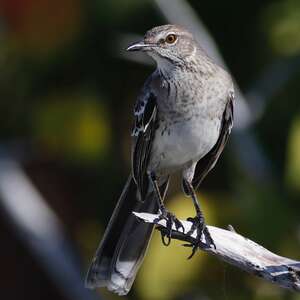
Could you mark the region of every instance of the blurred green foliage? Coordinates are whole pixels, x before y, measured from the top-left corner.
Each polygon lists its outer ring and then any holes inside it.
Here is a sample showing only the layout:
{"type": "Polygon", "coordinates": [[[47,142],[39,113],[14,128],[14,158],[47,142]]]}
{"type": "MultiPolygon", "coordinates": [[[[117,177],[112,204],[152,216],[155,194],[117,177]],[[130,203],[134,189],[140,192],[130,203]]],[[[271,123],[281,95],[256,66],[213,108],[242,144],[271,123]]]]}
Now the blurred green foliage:
{"type": "Polygon", "coordinates": [[[266,31],[269,36],[269,40],[272,47],[277,53],[286,55],[290,55],[299,53],[300,49],[300,39],[299,35],[300,27],[300,2],[296,0],[287,0],[285,1],[277,1],[268,6],[263,14],[264,25],[266,31]]]}
{"type": "Polygon", "coordinates": [[[299,153],[300,145],[300,116],[297,117],[297,118],[292,121],[292,124],[289,135],[287,157],[287,161],[286,180],[289,187],[298,191],[300,191],[300,157],[299,153]]]}
{"type": "MultiPolygon", "coordinates": [[[[0,105],[1,117],[0,136],[1,146],[20,156],[25,167],[52,206],[57,210],[78,247],[86,265],[94,253],[130,169],[130,130],[132,122],[132,107],[141,85],[153,69],[127,60],[123,56],[126,45],[121,43],[121,36],[130,33],[142,35],[151,27],[166,23],[152,1],[121,0],[2,0],[1,4],[0,41],[0,105]],[[45,187],[51,185],[51,194],[45,187]]],[[[279,253],[299,259],[300,133],[299,89],[300,72],[296,72],[285,87],[277,92],[270,101],[262,117],[252,128],[271,165],[273,178],[255,178],[248,174],[232,151],[234,145],[230,143],[218,164],[200,187],[200,197],[208,223],[224,227],[230,223],[240,232],[279,253]]],[[[266,67],[274,62],[299,56],[300,46],[300,2],[296,0],[262,1],[202,1],[190,0],[191,4],[210,30],[242,90],[246,90],[266,67]]],[[[275,299],[300,300],[298,296],[235,269],[201,253],[188,262],[189,250],[175,242],[168,248],[163,247],[156,233],[145,261],[129,299],[153,300],[190,299],[249,299],[258,300],[275,299]]],[[[187,217],[193,214],[191,202],[183,196],[175,178],[168,197],[170,209],[180,216],[187,217]]],[[[25,299],[30,298],[32,287],[28,286],[25,299]]],[[[114,295],[104,292],[107,299],[116,299],[114,295]]]]}
{"type": "Polygon", "coordinates": [[[111,129],[109,123],[109,116],[103,102],[97,100],[95,96],[85,94],[79,91],[76,92],[72,91],[71,94],[64,93],[57,95],[51,95],[39,105],[37,105],[33,120],[33,132],[36,143],[54,154],[63,155],[63,159],[73,161],[82,160],[95,162],[100,159],[104,159],[108,154],[110,146],[111,129]]]}

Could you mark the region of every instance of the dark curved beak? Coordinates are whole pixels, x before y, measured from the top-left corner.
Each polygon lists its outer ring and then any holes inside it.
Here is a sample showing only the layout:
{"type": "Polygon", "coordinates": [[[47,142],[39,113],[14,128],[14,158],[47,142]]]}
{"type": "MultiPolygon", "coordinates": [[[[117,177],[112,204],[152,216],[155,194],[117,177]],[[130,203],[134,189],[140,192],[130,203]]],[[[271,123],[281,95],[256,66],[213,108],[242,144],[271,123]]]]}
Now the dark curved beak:
{"type": "Polygon", "coordinates": [[[126,50],[129,51],[146,51],[151,49],[154,45],[152,44],[148,44],[143,41],[141,41],[136,43],[135,43],[129,46],[126,50]]]}

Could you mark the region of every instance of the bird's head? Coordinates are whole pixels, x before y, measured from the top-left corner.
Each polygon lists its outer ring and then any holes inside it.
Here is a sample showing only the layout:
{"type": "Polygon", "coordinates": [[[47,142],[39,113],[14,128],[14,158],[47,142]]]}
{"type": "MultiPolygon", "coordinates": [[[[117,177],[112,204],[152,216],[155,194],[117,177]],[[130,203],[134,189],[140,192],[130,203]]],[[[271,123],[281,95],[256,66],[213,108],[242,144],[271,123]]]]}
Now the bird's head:
{"type": "Polygon", "coordinates": [[[146,33],[143,40],[133,44],[126,49],[129,51],[144,51],[156,61],[159,67],[168,64],[181,64],[186,62],[196,51],[197,45],[191,33],[185,29],[179,26],[175,25],[164,25],[162,26],[154,27],[146,33]]]}

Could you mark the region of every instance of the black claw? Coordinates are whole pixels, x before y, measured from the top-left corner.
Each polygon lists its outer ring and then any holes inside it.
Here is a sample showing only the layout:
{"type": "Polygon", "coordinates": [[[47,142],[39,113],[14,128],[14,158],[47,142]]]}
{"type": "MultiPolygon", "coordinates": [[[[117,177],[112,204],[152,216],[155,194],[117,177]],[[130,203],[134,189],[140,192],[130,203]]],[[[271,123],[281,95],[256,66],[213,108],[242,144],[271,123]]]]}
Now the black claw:
{"type": "Polygon", "coordinates": [[[192,224],[191,228],[187,234],[191,236],[195,230],[197,234],[195,241],[184,245],[186,247],[192,247],[192,252],[188,259],[191,259],[194,255],[197,249],[200,248],[204,248],[208,246],[210,247],[213,246],[216,250],[216,246],[205,224],[204,217],[201,215],[193,218],[191,218],[191,217],[187,219],[188,221],[192,222],[192,224]],[[206,243],[203,243],[201,239],[203,233],[204,237],[205,235],[205,239],[206,243]]]}
{"type": "Polygon", "coordinates": [[[161,237],[163,245],[165,246],[169,246],[171,242],[171,237],[164,233],[161,233],[161,237]],[[167,236],[167,240],[166,242],[166,238],[167,236]]]}
{"type": "Polygon", "coordinates": [[[189,260],[193,257],[196,252],[198,247],[196,246],[195,245],[192,249],[192,253],[191,254],[187,259],[189,260]]]}
{"type": "Polygon", "coordinates": [[[169,246],[171,242],[172,230],[173,224],[174,224],[177,231],[181,228],[183,233],[184,233],[184,228],[180,221],[171,213],[166,210],[167,209],[163,209],[162,208],[161,213],[154,221],[155,224],[157,224],[162,220],[166,220],[166,232],[161,232],[161,236],[163,245],[168,246],[169,246]]]}
{"type": "Polygon", "coordinates": [[[206,241],[209,246],[213,246],[216,251],[216,246],[206,226],[205,227],[203,231],[204,235],[205,235],[206,241]]]}
{"type": "Polygon", "coordinates": [[[185,231],[185,229],[181,222],[180,222],[176,217],[174,221],[176,229],[179,233],[180,229],[181,229],[181,231],[184,235],[185,231]]]}

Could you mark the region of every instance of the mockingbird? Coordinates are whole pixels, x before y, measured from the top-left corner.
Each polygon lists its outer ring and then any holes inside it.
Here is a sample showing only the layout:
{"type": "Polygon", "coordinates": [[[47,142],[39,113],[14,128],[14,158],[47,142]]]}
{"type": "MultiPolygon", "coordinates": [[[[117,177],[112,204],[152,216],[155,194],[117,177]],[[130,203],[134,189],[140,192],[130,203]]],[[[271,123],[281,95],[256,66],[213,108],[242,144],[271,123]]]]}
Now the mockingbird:
{"type": "Polygon", "coordinates": [[[193,222],[192,231],[197,230],[199,240],[193,246],[192,256],[201,243],[201,237],[204,236],[211,246],[215,246],[207,229],[195,192],[200,183],[216,163],[228,139],[232,127],[233,117],[233,85],[230,75],[210,59],[187,30],[177,25],[164,25],[149,30],[143,40],[128,47],[127,51],[143,51],[156,61],[157,69],[146,81],[137,100],[134,110],[135,123],[132,132],[133,141],[132,154],[132,170],[88,272],[85,286],[92,288],[104,286],[120,295],[124,295],[129,292],[145,254],[153,229],[153,225],[141,223],[133,215],[131,211],[159,213],[159,219],[166,219],[169,231],[163,241],[167,246],[170,242],[172,225],[183,230],[180,221],[164,207],[163,202],[168,186],[170,175],[177,171],[182,173],[182,186],[185,193],[192,198],[196,213],[195,218],[188,218],[193,222]]]}

